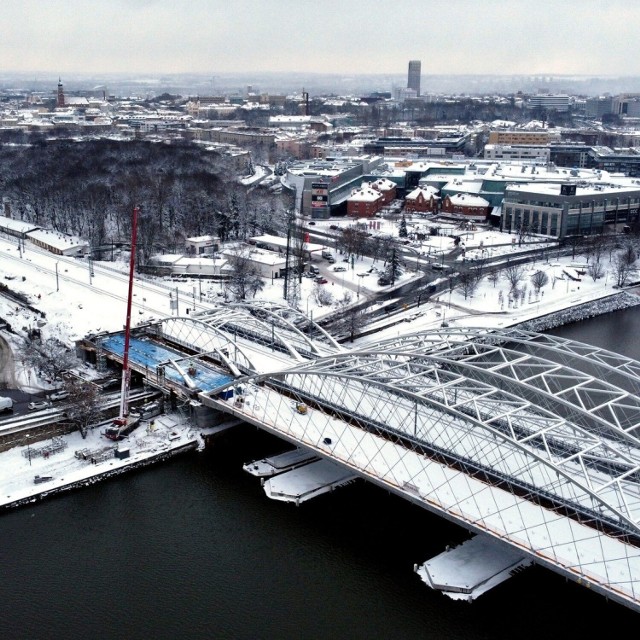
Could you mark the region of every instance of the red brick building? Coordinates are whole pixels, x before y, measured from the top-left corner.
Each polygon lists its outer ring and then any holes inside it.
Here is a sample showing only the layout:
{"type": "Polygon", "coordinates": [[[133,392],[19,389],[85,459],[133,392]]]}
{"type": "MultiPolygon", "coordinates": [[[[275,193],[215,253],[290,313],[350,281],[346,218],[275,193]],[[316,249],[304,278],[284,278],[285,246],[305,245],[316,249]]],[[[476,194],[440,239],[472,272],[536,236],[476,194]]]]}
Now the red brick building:
{"type": "Polygon", "coordinates": [[[383,206],[389,203],[396,198],[396,184],[392,181],[385,178],[380,178],[371,184],[371,187],[382,193],[383,197],[383,206]]]}
{"type": "Polygon", "coordinates": [[[484,221],[487,217],[491,208],[489,202],[483,198],[478,196],[466,194],[456,194],[451,196],[447,195],[443,200],[442,205],[441,212],[452,217],[467,219],[478,221],[484,221]]]}
{"type": "Polygon", "coordinates": [[[427,186],[428,187],[418,187],[408,194],[405,198],[405,211],[409,213],[419,212],[420,213],[430,213],[438,211],[438,203],[440,199],[435,188],[427,186]]]}
{"type": "Polygon", "coordinates": [[[347,212],[349,216],[360,218],[369,217],[373,217],[380,210],[383,205],[384,196],[381,192],[371,187],[371,184],[364,182],[359,189],[354,189],[351,195],[347,200],[347,212]]]}

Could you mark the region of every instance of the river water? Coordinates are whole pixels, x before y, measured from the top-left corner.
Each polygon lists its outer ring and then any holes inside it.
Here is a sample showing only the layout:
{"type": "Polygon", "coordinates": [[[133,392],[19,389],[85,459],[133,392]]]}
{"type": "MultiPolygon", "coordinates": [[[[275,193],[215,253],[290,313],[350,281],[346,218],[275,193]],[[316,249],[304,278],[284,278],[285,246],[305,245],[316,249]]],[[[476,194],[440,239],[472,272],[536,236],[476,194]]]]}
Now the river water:
{"type": "MultiPolygon", "coordinates": [[[[0,515],[0,639],[124,639],[225,638],[273,640],[302,639],[492,639],[594,638],[594,621],[606,621],[613,634],[637,623],[638,615],[550,572],[533,566],[472,604],[454,602],[424,586],[411,568],[468,536],[464,530],[363,482],[298,507],[268,501],[257,480],[241,471],[242,462],[284,449],[274,438],[249,428],[229,436],[207,452],[186,454],[172,461],[0,515]]],[[[562,328],[553,332],[640,358],[639,311],[632,309],[562,328]]]]}

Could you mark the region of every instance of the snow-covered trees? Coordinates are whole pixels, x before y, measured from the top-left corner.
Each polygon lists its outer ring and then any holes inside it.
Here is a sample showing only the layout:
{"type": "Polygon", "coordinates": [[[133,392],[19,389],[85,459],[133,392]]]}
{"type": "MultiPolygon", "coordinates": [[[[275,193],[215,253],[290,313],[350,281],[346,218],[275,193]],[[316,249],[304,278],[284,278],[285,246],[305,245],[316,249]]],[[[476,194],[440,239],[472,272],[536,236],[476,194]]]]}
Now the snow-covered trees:
{"type": "Polygon", "coordinates": [[[614,256],[612,264],[612,271],[616,279],[616,285],[619,287],[623,286],[628,276],[633,272],[637,271],[634,265],[637,259],[637,254],[633,245],[630,242],[625,248],[614,256]]]}
{"type": "Polygon", "coordinates": [[[535,291],[538,297],[541,289],[549,283],[549,278],[546,272],[539,270],[532,275],[530,279],[535,291]]]}
{"type": "Polygon", "coordinates": [[[523,267],[519,265],[511,265],[504,269],[503,273],[505,277],[509,284],[510,290],[511,293],[517,290],[520,283],[524,277],[525,271],[523,267]]]}
{"type": "Polygon", "coordinates": [[[73,400],[65,409],[67,417],[70,421],[76,424],[83,437],[85,437],[90,426],[98,421],[101,416],[101,411],[100,394],[96,386],[90,383],[77,380],[72,380],[65,383],[65,389],[73,400]]]}
{"type": "Polygon", "coordinates": [[[63,372],[76,365],[77,361],[74,352],[55,338],[50,338],[42,342],[35,340],[30,340],[26,342],[21,354],[22,359],[25,365],[34,369],[43,377],[51,382],[60,379],[63,372]]]}
{"type": "Polygon", "coordinates": [[[226,291],[234,300],[245,300],[250,297],[253,297],[264,288],[265,284],[258,267],[250,260],[248,250],[246,250],[228,258],[233,270],[226,284],[226,291]]]}
{"type": "Polygon", "coordinates": [[[400,224],[398,234],[400,238],[406,238],[408,234],[407,227],[405,216],[403,214],[400,224]]]}

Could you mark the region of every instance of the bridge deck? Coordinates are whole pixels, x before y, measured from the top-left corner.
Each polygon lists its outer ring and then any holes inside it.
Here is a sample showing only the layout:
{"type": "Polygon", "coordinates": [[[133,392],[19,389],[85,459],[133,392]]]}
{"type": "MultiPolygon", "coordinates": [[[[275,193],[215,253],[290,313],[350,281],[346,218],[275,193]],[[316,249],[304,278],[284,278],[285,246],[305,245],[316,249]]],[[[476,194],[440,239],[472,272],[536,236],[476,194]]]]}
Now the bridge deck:
{"type": "MultiPolygon", "coordinates": [[[[165,365],[164,376],[175,383],[184,384],[184,379],[180,372],[168,363],[172,360],[180,361],[187,356],[183,353],[152,341],[131,337],[129,355],[131,366],[142,370],[147,369],[155,373],[158,366],[165,365]]],[[[210,391],[232,380],[230,376],[211,365],[204,366],[200,360],[197,366],[197,373],[193,376],[193,380],[197,387],[203,391],[210,391]]],[[[121,359],[124,352],[124,334],[113,334],[102,342],[103,349],[109,351],[121,359]]]]}
{"type": "Polygon", "coordinates": [[[477,531],[487,533],[533,556],[536,561],[635,609],[640,611],[640,549],[551,510],[454,469],[382,437],[310,408],[306,415],[298,415],[290,399],[269,388],[245,385],[244,403],[238,404],[234,400],[208,399],[212,405],[315,451],[322,456],[344,465],[353,471],[429,509],[477,531]]]}

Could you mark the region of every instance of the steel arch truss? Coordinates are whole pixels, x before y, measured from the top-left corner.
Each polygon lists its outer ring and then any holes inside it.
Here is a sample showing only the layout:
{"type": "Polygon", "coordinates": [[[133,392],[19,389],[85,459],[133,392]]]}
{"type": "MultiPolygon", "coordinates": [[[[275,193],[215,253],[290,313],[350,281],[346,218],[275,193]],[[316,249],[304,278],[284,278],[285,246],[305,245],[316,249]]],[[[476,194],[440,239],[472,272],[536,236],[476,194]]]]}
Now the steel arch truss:
{"type": "Polygon", "coordinates": [[[514,330],[492,332],[463,329],[411,335],[298,365],[278,373],[250,376],[238,382],[253,400],[239,403],[238,414],[342,463],[430,508],[506,540],[570,575],[582,577],[640,608],[640,442],[637,435],[640,404],[635,391],[640,363],[577,343],[514,330]],[[306,403],[310,410],[299,416],[292,401],[306,403]]]}
{"type": "Polygon", "coordinates": [[[223,332],[244,338],[255,343],[277,349],[289,355],[296,361],[300,362],[340,351],[341,347],[322,329],[299,312],[287,307],[270,303],[234,303],[198,314],[197,319],[223,332]],[[312,339],[312,335],[319,335],[324,342],[312,339]]]}
{"type": "Polygon", "coordinates": [[[566,473],[605,504],[637,534],[640,520],[640,442],[637,435],[640,418],[640,399],[631,391],[608,382],[617,373],[629,389],[637,383],[632,372],[640,365],[626,358],[615,359],[615,354],[599,350],[598,359],[592,362],[588,346],[570,341],[556,342],[538,334],[511,331],[490,333],[478,329],[442,332],[438,335],[417,334],[377,344],[373,352],[361,352],[353,357],[380,361],[380,353],[384,354],[385,365],[367,365],[374,377],[389,381],[394,387],[428,397],[439,394],[446,403],[452,391],[464,394],[464,404],[454,401],[481,424],[503,431],[514,443],[525,445],[541,456],[560,473],[566,473]],[[585,365],[600,376],[561,364],[562,360],[585,365]],[[420,389],[421,385],[430,379],[434,381],[420,389]],[[512,400],[502,400],[506,393],[512,400]],[[541,358],[539,352],[551,357],[541,358]]]}
{"type": "MultiPolygon", "coordinates": [[[[317,360],[295,369],[285,372],[286,388],[320,405],[350,416],[365,428],[374,428],[405,439],[414,447],[444,455],[476,472],[553,503],[583,519],[598,521],[622,534],[640,538],[640,443],[636,434],[640,416],[640,400],[631,392],[559,362],[517,349],[517,341],[535,342],[537,334],[488,335],[480,329],[426,334],[417,334],[381,343],[372,348],[317,360]],[[316,380],[310,389],[307,381],[316,380]]],[[[563,350],[551,341],[535,348],[563,356],[563,350]]],[[[598,367],[620,370],[608,353],[598,367]]],[[[580,354],[580,346],[572,343],[573,351],[580,354]]],[[[628,369],[635,365],[627,360],[624,366],[628,369]]]]}
{"type": "MultiPolygon", "coordinates": [[[[536,429],[546,419],[550,441],[555,437],[553,415],[524,416],[528,421],[520,421],[521,402],[510,393],[491,398],[491,387],[472,380],[465,382],[433,365],[431,372],[434,390],[423,395],[401,388],[400,366],[395,366],[396,381],[377,379],[376,365],[399,365],[399,358],[386,359],[371,355],[369,375],[362,375],[366,357],[353,357],[330,358],[270,375],[250,376],[215,390],[211,395],[229,411],[246,420],[314,450],[435,511],[493,535],[576,577],[580,576],[605,589],[617,591],[640,606],[640,551],[637,545],[637,525],[623,513],[616,492],[598,494],[581,481],[579,465],[555,465],[552,454],[541,451],[537,443],[518,438],[507,427],[520,423],[536,429]],[[484,411],[500,405],[505,426],[483,422],[484,411]],[[309,408],[300,414],[296,409],[302,401],[309,408]],[[222,390],[232,387],[236,390],[231,398],[222,390]]],[[[409,362],[412,378],[420,366],[409,362]]]]}
{"type": "Polygon", "coordinates": [[[244,309],[253,316],[262,320],[269,324],[273,322],[278,329],[279,333],[286,335],[288,340],[296,346],[297,351],[303,353],[307,352],[316,357],[324,355],[328,353],[345,351],[344,349],[329,333],[300,311],[286,305],[269,301],[253,300],[249,302],[238,302],[228,305],[229,307],[244,309]]]}
{"type": "Polygon", "coordinates": [[[231,339],[229,335],[220,330],[215,326],[193,317],[168,317],[158,323],[159,327],[158,336],[173,343],[197,352],[203,355],[215,355],[219,361],[225,364],[235,377],[257,369],[244,349],[231,339]]]}

